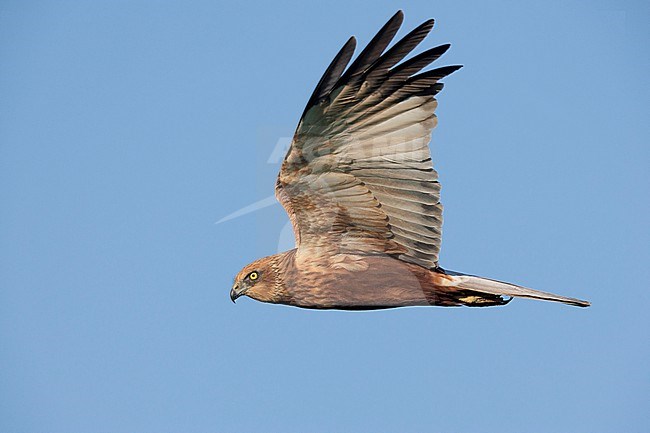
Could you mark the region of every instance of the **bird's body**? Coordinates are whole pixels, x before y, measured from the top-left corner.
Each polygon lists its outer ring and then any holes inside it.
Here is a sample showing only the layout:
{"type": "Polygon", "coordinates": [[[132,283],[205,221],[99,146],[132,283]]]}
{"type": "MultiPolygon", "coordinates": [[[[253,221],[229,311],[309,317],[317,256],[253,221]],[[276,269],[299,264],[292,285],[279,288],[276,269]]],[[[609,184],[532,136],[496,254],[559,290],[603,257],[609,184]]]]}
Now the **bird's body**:
{"type": "MultiPolygon", "coordinates": [[[[245,292],[248,296],[259,301],[312,309],[368,310],[413,306],[491,306],[507,304],[510,300],[496,293],[480,292],[464,286],[464,279],[477,279],[505,286],[502,291],[508,292],[507,286],[518,287],[509,284],[450,272],[440,269],[432,270],[385,255],[342,254],[326,255],[316,255],[311,252],[301,252],[297,248],[261,259],[244,268],[243,274],[257,271],[267,284],[262,286],[253,286],[245,292]]],[[[538,296],[525,296],[541,299],[550,299],[580,306],[580,300],[525,289],[538,296]]]]}
{"type": "Polygon", "coordinates": [[[424,72],[420,71],[447,51],[449,44],[435,47],[409,59],[403,60],[424,38],[433,26],[433,19],[425,22],[386,50],[401,24],[404,15],[400,11],[392,17],[348,68],[356,42],[352,37],[341,49],[323,75],[306,107],[276,181],[276,196],[287,212],[292,223],[296,240],[296,249],[260,259],[247,266],[237,275],[230,295],[233,300],[244,295],[260,301],[316,309],[376,309],[409,306],[481,306],[504,305],[513,297],[524,297],[587,306],[588,302],[484,278],[443,270],[438,263],[442,225],[442,209],[438,176],[432,164],[428,143],[437,119],[434,113],[437,106],[436,96],[444,86],[438,81],[461,67],[447,66],[424,72]]]}
{"type": "MultiPolygon", "coordinates": [[[[277,272],[273,277],[278,282],[271,298],[261,298],[262,301],[285,304],[304,308],[327,309],[375,309],[405,306],[428,305],[436,305],[436,288],[444,288],[444,275],[386,256],[366,256],[351,254],[341,254],[327,257],[323,260],[314,261],[310,255],[300,253],[295,249],[266,259],[276,263],[272,268],[277,272]]],[[[256,294],[254,290],[249,296],[255,298],[256,294]]]]}

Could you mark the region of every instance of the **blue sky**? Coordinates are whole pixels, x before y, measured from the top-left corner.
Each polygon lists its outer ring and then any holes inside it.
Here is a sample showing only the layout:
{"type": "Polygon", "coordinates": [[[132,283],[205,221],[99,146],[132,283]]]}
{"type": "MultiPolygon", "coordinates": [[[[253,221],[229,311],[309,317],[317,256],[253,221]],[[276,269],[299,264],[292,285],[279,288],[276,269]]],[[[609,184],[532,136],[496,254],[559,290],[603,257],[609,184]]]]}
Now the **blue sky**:
{"type": "Polygon", "coordinates": [[[643,1],[518,1],[316,2],[70,2],[1,1],[0,10],[0,431],[7,432],[368,432],[646,432],[650,426],[649,262],[648,39],[649,6],[643,1]],[[420,49],[448,42],[453,46],[439,64],[464,64],[465,68],[446,79],[431,147],[443,187],[445,219],[441,264],[445,268],[501,279],[592,301],[589,310],[519,299],[504,308],[477,309],[415,308],[362,313],[309,311],[242,300],[234,306],[227,297],[234,274],[246,263],[277,251],[287,218],[279,204],[218,225],[215,220],[272,194],[278,164],[267,162],[277,141],[290,137],[312,89],[333,55],[352,33],[363,46],[399,7],[407,14],[401,35],[430,16],[437,25],[420,49]]]}

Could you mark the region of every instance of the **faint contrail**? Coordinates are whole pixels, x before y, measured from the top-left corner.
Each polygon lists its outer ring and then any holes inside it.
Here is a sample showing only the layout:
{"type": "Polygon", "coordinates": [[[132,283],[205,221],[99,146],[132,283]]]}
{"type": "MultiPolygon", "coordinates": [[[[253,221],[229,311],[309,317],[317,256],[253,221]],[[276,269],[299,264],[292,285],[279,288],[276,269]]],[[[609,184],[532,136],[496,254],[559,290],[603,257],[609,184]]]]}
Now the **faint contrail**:
{"type": "Polygon", "coordinates": [[[224,222],[247,214],[270,206],[278,203],[276,200],[274,194],[267,197],[256,202],[246,206],[218,220],[215,224],[219,224],[224,222]]]}

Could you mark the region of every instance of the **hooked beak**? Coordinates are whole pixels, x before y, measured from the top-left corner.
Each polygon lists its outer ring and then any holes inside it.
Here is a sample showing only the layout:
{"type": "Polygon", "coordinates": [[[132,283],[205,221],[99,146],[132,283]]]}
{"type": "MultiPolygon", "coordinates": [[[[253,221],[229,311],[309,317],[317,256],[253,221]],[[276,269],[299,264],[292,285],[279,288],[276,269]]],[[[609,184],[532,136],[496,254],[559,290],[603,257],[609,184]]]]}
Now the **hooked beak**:
{"type": "Polygon", "coordinates": [[[246,292],[246,288],[240,288],[238,284],[235,284],[232,288],[230,292],[230,297],[233,303],[235,303],[236,299],[242,296],[246,292]]]}

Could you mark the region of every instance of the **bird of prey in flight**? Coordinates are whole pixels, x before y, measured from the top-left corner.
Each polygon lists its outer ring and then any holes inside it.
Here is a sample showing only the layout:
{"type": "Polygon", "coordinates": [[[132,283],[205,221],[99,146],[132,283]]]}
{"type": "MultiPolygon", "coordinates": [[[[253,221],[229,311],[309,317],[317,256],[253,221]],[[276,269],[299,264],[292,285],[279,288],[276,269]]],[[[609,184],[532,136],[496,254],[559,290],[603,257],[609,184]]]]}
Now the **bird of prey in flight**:
{"type": "Polygon", "coordinates": [[[439,81],[462,66],[445,66],[421,72],[448,50],[449,45],[441,45],[404,60],[432,29],[434,21],[429,19],[387,49],[403,21],[403,13],[398,10],[349,66],[357,42],[352,36],[337,54],[318,83],[307,104],[277,178],[275,193],[291,219],[297,248],[257,260],[243,268],[236,277],[230,295],[233,301],[244,295],[259,301],[315,309],[367,310],[409,306],[504,306],[514,297],[553,301],[583,307],[591,305],[587,301],[534,290],[517,285],[443,269],[438,262],[441,241],[442,211],[438,178],[432,164],[428,143],[436,123],[436,96],[444,87],[439,81]]]}

